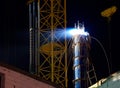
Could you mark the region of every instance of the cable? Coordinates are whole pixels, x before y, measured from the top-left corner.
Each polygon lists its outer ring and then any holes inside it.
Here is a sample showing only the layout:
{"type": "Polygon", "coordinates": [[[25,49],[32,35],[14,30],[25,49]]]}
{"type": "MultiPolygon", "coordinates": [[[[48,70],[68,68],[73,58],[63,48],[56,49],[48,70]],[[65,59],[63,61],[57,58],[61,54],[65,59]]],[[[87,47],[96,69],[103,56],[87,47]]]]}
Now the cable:
{"type": "Polygon", "coordinates": [[[109,61],[105,50],[103,46],[100,41],[96,38],[92,36],[91,35],[91,39],[93,39],[97,41],[103,50],[104,53],[107,61],[109,73],[110,76],[110,71],[111,73],[110,68],[109,61]]]}
{"type": "Polygon", "coordinates": [[[72,58],[72,54],[71,49],[72,44],[71,41],[72,43],[71,39],[72,40],[71,38],[68,42],[69,47],[68,48],[69,52],[68,52],[70,56],[68,57],[70,58],[68,64],[67,68],[69,68],[72,58]]]}

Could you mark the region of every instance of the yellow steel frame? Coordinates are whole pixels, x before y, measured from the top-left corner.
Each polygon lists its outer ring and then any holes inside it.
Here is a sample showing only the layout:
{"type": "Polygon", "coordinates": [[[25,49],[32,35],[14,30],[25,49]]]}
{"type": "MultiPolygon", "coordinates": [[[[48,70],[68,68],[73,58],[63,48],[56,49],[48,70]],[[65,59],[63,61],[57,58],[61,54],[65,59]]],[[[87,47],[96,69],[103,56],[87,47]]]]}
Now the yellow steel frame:
{"type": "Polygon", "coordinates": [[[37,74],[41,77],[47,80],[49,80],[58,84],[63,88],[67,88],[68,87],[67,82],[67,48],[66,35],[64,33],[60,33],[61,31],[65,32],[66,30],[66,0],[38,0],[38,8],[40,12],[38,12],[38,18],[39,26],[38,24],[39,34],[40,45],[39,50],[40,54],[40,58],[38,58],[38,69],[37,74]],[[56,35],[55,32],[59,32],[59,37],[57,33],[56,35]],[[54,49],[56,48],[60,48],[58,50],[54,49]],[[64,38],[61,42],[61,40],[64,36],[64,38]]]}

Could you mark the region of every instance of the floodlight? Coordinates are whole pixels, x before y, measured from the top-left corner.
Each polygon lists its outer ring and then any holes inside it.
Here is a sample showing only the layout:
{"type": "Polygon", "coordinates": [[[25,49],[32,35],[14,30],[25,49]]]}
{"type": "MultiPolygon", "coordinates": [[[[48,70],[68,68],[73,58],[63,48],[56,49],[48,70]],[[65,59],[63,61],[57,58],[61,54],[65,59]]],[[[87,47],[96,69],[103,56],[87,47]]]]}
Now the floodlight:
{"type": "Polygon", "coordinates": [[[113,7],[108,8],[101,12],[101,16],[106,17],[110,17],[111,16],[116,12],[117,8],[116,6],[111,6],[113,7]]]}

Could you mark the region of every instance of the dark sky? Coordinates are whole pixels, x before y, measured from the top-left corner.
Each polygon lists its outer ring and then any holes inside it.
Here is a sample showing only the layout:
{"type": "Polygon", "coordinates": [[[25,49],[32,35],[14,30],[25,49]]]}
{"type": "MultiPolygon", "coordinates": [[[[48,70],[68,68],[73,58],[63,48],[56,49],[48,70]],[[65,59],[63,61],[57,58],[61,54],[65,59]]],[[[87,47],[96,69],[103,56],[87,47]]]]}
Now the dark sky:
{"type": "Polygon", "coordinates": [[[1,28],[0,37],[0,60],[8,63],[12,65],[14,65],[23,69],[27,69],[28,67],[28,62],[29,64],[28,60],[29,56],[28,47],[29,47],[28,44],[29,41],[28,37],[29,39],[28,26],[28,11],[27,2],[24,0],[14,0],[12,1],[8,0],[3,0],[0,4],[0,23],[1,27],[0,30],[1,28]]]}
{"type": "MultiPolygon", "coordinates": [[[[75,23],[79,20],[80,22],[84,22],[86,30],[90,33],[90,35],[96,38],[101,42],[104,47],[109,59],[109,38],[110,40],[111,38],[112,53],[112,57],[109,61],[111,70],[111,73],[113,73],[119,70],[120,70],[120,66],[119,62],[120,56],[119,57],[120,43],[119,35],[120,25],[119,27],[120,21],[120,1],[118,0],[67,0],[67,27],[74,27],[74,23],[75,23]],[[111,7],[112,5],[116,5],[118,9],[117,8],[117,12],[111,17],[110,25],[110,28],[108,28],[108,24],[106,18],[103,18],[100,14],[100,12],[107,8],[111,7]],[[110,39],[108,36],[111,30],[111,34],[110,39]]],[[[1,62],[5,62],[7,63],[28,71],[29,55],[29,36],[28,17],[28,10],[27,1],[23,0],[3,0],[0,4],[0,60],[1,62]]],[[[106,59],[103,51],[99,44],[94,40],[91,40],[91,56],[93,64],[94,64],[98,79],[108,76],[108,68],[107,61],[106,59]]]]}

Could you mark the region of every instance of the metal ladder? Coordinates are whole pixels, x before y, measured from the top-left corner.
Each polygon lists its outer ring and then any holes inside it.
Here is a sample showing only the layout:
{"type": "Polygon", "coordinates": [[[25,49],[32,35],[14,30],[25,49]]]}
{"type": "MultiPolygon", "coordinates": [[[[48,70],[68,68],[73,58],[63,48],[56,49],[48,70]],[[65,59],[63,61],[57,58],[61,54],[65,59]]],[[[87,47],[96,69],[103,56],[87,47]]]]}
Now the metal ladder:
{"type": "Polygon", "coordinates": [[[87,72],[89,84],[92,85],[97,82],[97,78],[93,64],[91,64],[93,63],[89,64],[89,67],[87,72]]]}

